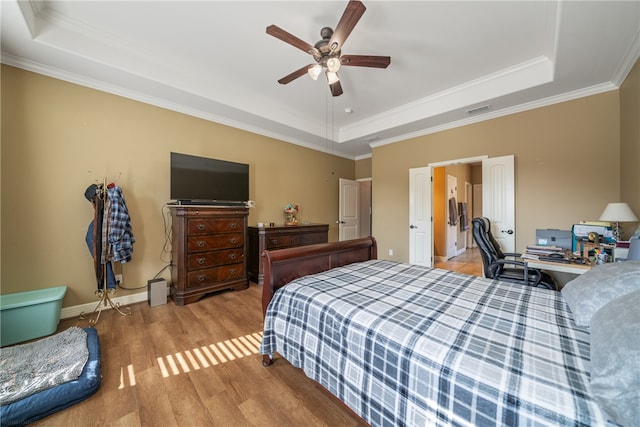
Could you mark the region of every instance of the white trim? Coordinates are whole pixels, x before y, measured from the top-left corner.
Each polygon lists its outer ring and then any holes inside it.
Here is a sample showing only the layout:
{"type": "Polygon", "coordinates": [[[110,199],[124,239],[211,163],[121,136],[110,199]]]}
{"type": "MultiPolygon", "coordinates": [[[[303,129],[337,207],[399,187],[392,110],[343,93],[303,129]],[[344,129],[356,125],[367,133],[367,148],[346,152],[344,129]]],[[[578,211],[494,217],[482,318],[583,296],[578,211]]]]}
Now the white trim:
{"type": "MultiPolygon", "coordinates": [[[[61,313],[61,319],[73,318],[79,316],[83,311],[86,315],[90,315],[95,309],[101,310],[110,309],[109,305],[105,307],[101,302],[93,302],[74,306],[62,308],[61,313]]],[[[147,301],[147,291],[138,293],[114,298],[113,297],[112,302],[121,306],[147,301]]]]}
{"type": "Polygon", "coordinates": [[[440,167],[456,165],[463,164],[478,163],[483,161],[483,160],[488,158],[488,155],[483,155],[479,156],[458,159],[436,162],[429,163],[428,166],[433,167],[440,167]]]}
{"type": "Polygon", "coordinates": [[[603,83],[561,94],[498,110],[480,115],[422,129],[395,137],[376,141],[369,144],[370,147],[374,148],[382,146],[444,131],[509,115],[570,101],[615,90],[620,87],[611,82],[603,83]]]}

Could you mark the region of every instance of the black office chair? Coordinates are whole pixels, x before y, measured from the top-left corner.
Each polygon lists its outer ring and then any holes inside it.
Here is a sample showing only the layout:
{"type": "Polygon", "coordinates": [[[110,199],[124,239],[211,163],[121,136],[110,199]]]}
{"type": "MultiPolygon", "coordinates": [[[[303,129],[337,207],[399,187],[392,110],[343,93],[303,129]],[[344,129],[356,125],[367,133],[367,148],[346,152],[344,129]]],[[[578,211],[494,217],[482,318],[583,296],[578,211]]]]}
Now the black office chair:
{"type": "Polygon", "coordinates": [[[483,262],[483,271],[485,277],[514,283],[554,290],[558,289],[552,277],[536,269],[528,267],[526,262],[516,260],[506,259],[505,254],[500,251],[504,256],[499,256],[494,246],[491,242],[485,223],[485,218],[475,218],[472,220],[473,228],[473,237],[480,250],[483,262]]]}

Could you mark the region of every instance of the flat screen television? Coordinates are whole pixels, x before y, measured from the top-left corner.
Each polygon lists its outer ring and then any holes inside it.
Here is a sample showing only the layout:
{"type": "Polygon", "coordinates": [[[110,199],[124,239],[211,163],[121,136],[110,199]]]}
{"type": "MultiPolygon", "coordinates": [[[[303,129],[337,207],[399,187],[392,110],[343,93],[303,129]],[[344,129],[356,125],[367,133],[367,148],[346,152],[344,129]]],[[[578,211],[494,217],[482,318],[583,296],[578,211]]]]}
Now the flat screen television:
{"type": "Polygon", "coordinates": [[[249,200],[249,165],[240,163],[171,152],[170,167],[170,198],[181,204],[208,204],[223,205],[228,204],[232,205],[241,204],[249,200]]]}

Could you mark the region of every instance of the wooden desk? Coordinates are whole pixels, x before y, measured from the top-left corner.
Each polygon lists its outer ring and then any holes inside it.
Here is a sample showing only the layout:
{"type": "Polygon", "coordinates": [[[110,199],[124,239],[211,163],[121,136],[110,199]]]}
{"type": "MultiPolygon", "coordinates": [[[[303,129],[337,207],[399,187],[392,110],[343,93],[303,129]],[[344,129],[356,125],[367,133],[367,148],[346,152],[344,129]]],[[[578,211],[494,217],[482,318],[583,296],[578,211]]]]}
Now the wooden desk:
{"type": "Polygon", "coordinates": [[[560,272],[576,274],[582,274],[591,269],[592,266],[589,264],[563,263],[547,261],[537,260],[531,260],[527,259],[526,262],[528,266],[539,269],[544,270],[560,272]]]}

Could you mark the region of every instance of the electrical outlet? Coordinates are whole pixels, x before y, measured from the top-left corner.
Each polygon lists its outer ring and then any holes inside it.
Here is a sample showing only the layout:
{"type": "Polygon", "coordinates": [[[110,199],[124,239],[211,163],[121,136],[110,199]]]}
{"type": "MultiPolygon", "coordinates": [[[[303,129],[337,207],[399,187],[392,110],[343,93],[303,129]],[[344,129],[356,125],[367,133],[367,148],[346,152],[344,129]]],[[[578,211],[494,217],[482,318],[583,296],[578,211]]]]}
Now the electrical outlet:
{"type": "Polygon", "coordinates": [[[389,256],[393,256],[393,249],[389,249],[388,254],[389,252],[389,256]]]}
{"type": "Polygon", "coordinates": [[[122,285],[123,283],[123,279],[122,274],[115,274],[115,281],[117,285],[122,285]]]}

